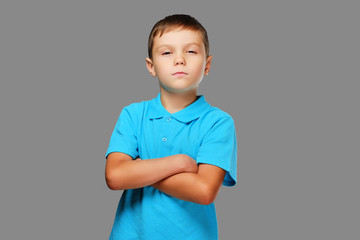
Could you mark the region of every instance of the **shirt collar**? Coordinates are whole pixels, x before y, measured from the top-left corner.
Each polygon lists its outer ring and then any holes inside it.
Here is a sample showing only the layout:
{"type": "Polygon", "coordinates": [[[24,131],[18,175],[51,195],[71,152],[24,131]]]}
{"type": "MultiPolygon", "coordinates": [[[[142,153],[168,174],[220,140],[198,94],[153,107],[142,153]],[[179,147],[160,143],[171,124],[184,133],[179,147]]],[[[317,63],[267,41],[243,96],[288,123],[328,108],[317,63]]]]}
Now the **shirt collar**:
{"type": "Polygon", "coordinates": [[[179,121],[184,122],[190,122],[200,117],[204,111],[208,109],[210,106],[206,101],[204,96],[202,95],[198,96],[197,100],[183,109],[177,112],[172,114],[167,111],[163,106],[161,102],[161,93],[159,93],[157,97],[150,101],[150,110],[149,117],[152,119],[161,118],[169,116],[171,116],[179,121]]]}

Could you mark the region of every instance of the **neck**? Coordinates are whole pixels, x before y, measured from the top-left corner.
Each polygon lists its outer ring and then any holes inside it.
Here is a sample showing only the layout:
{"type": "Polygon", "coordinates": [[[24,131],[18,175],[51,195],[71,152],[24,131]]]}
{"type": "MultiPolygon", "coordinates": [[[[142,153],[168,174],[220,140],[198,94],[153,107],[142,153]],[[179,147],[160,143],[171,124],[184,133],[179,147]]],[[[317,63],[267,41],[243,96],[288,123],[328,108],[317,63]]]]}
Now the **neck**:
{"type": "Polygon", "coordinates": [[[162,89],[160,89],[161,95],[161,102],[164,108],[170,113],[174,113],[179,111],[185,108],[197,100],[197,94],[196,90],[190,92],[182,93],[175,93],[167,92],[162,89]]]}

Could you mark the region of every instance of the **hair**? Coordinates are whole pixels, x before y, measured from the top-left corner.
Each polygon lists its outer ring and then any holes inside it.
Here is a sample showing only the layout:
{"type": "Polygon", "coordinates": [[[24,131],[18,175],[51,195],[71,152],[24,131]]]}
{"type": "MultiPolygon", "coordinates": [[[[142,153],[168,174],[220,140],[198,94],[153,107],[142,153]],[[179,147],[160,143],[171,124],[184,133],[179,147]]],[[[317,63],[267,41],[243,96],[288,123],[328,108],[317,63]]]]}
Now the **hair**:
{"type": "Polygon", "coordinates": [[[182,30],[191,30],[198,31],[201,33],[207,57],[209,54],[209,43],[206,29],[200,24],[200,22],[193,17],[183,14],[175,14],[166,17],[155,24],[150,33],[148,41],[148,55],[151,60],[152,58],[152,49],[153,51],[154,38],[159,35],[160,38],[163,34],[178,28],[182,30]]]}

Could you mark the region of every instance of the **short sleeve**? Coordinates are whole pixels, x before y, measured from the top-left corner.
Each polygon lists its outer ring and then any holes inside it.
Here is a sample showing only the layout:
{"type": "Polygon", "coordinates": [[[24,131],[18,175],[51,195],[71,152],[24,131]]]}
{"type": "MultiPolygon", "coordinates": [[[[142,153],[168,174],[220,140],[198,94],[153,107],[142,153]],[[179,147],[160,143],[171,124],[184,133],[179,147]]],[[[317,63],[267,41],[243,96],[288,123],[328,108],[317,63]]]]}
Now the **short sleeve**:
{"type": "Polygon", "coordinates": [[[118,119],[111,137],[107,151],[105,157],[107,157],[110,153],[115,152],[121,152],[130,155],[134,160],[138,155],[138,148],[135,125],[136,127],[135,121],[136,113],[133,108],[127,106],[122,110],[118,119]]]}
{"type": "Polygon", "coordinates": [[[237,179],[237,150],[236,133],[233,119],[231,117],[227,117],[221,119],[217,121],[205,135],[199,148],[197,159],[197,163],[202,163],[214,165],[226,170],[226,174],[223,183],[224,186],[235,186],[237,179]]]}

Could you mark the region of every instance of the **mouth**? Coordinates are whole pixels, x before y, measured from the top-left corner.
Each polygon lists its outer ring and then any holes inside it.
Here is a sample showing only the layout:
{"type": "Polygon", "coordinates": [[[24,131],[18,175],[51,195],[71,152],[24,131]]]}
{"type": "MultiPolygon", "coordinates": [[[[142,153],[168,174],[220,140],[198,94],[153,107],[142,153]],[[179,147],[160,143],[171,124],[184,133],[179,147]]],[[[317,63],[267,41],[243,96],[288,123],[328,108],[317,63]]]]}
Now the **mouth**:
{"type": "Polygon", "coordinates": [[[188,75],[188,73],[182,72],[176,72],[171,75],[178,76],[184,76],[188,75]]]}

